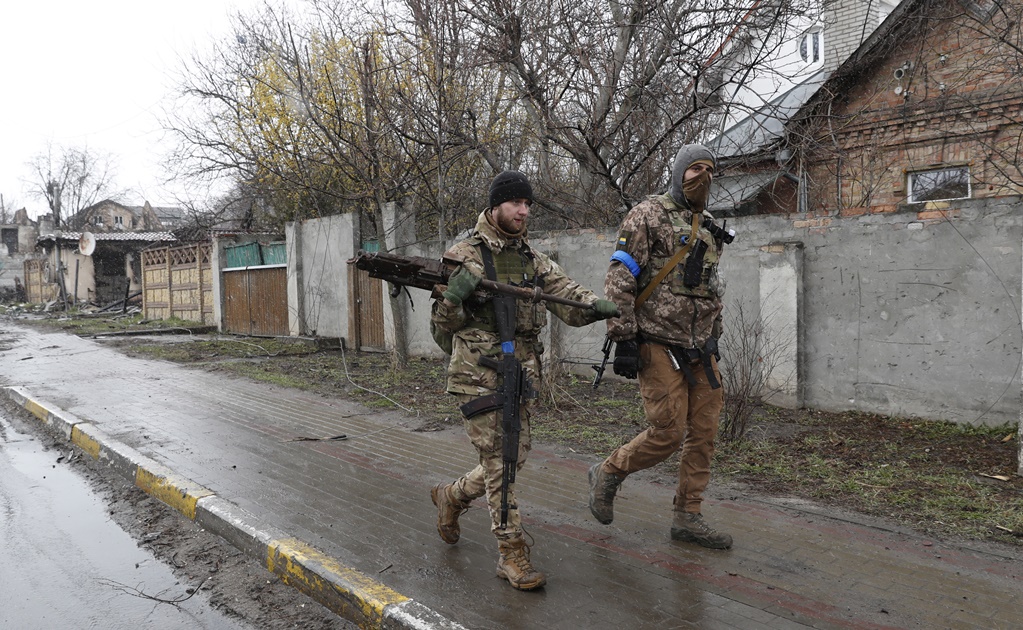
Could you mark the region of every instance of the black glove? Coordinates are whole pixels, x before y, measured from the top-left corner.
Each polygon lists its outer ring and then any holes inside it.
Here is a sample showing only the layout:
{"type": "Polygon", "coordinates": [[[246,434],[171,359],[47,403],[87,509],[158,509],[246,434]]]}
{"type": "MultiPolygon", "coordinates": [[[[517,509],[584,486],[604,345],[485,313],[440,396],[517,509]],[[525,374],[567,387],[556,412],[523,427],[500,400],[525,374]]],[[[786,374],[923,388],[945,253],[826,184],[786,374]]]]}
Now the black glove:
{"type": "Polygon", "coordinates": [[[616,342],[616,351],[613,366],[613,370],[615,374],[629,379],[635,379],[642,367],[640,358],[638,341],[633,340],[616,342]]]}

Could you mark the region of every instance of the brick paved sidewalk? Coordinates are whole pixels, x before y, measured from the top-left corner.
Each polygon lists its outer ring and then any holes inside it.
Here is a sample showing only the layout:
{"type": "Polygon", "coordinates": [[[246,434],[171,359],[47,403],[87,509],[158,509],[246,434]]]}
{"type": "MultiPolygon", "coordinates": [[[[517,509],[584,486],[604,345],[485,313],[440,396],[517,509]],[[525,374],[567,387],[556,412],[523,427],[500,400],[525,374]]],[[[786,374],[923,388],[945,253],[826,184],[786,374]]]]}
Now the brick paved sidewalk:
{"type": "MultiPolygon", "coordinates": [[[[563,454],[537,444],[517,483],[526,526],[534,538],[533,563],[548,574],[550,584],[540,592],[519,593],[495,577],[496,547],[481,501],[463,517],[463,540],[451,547],[438,539],[429,488],[472,467],[472,450],[461,431],[414,432],[415,420],[396,413],[378,413],[354,403],[144,359],[129,358],[94,341],[0,322],[0,383],[88,427],[231,506],[286,541],[292,557],[304,555],[349,579],[354,592],[378,597],[359,613],[374,623],[376,610],[408,600],[420,607],[415,615],[406,610],[386,624],[410,627],[426,618],[432,627],[507,628],[1023,628],[1023,590],[1018,553],[989,545],[967,549],[850,518],[838,518],[807,505],[718,496],[706,503],[705,516],[736,539],[732,550],[716,551],[669,541],[672,489],[635,475],[621,488],[613,526],[598,525],[586,508],[586,471],[592,460],[563,454]],[[347,440],[307,441],[343,434],[347,440]]],[[[249,531],[247,542],[263,540],[249,531]]]]}

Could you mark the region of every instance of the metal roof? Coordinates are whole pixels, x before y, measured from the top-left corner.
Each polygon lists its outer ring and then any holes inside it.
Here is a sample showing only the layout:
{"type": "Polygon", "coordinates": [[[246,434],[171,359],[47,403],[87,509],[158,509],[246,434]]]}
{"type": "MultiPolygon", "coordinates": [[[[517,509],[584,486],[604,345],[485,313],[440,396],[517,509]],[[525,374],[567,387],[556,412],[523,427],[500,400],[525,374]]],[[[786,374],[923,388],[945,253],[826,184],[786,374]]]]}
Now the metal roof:
{"type": "MultiPolygon", "coordinates": [[[[111,233],[93,233],[93,237],[98,241],[138,241],[153,242],[176,241],[176,237],[171,232],[113,232],[111,233]]],[[[54,234],[41,235],[37,241],[61,240],[59,241],[79,241],[83,233],[81,232],[62,232],[58,235],[54,234]]]]}
{"type": "Polygon", "coordinates": [[[726,176],[714,177],[707,208],[712,213],[733,210],[754,197],[784,174],[784,170],[772,170],[756,173],[748,173],[726,176]]]}
{"type": "Polygon", "coordinates": [[[710,141],[707,146],[720,159],[755,153],[783,137],[786,124],[822,85],[829,76],[829,71],[820,70],[786,92],[778,96],[710,141]]]}

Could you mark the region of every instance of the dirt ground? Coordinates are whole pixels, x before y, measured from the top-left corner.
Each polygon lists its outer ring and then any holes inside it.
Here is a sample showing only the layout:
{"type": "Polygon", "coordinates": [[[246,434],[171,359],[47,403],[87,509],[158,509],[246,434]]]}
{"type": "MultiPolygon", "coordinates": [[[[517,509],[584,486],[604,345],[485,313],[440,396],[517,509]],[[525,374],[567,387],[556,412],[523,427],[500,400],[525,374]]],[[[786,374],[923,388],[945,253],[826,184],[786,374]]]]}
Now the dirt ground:
{"type": "MultiPolygon", "coordinates": [[[[213,607],[231,616],[248,622],[253,628],[276,630],[299,628],[313,630],[354,630],[356,626],[346,621],[292,587],[284,584],[271,573],[218,536],[204,530],[193,522],[116,475],[107,467],[86,456],[77,456],[56,465],[72,466],[107,503],[110,518],[135,539],[140,547],[148,550],[170,567],[181,582],[204,591],[213,607]]],[[[68,444],[42,429],[34,418],[6,398],[1,398],[0,405],[5,416],[23,418],[26,424],[36,427],[33,432],[54,455],[55,461],[68,450],[68,444]]]]}

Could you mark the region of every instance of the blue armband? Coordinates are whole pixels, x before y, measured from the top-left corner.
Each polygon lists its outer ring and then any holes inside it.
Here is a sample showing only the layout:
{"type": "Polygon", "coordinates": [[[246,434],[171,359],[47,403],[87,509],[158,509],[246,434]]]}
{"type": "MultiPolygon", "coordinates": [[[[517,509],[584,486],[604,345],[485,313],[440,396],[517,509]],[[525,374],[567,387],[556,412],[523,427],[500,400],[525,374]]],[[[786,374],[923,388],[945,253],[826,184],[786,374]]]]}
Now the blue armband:
{"type": "Polygon", "coordinates": [[[641,268],[629,254],[622,250],[616,250],[612,255],[610,260],[613,262],[616,261],[620,262],[627,267],[627,268],[634,277],[638,277],[641,272],[641,268]]]}

